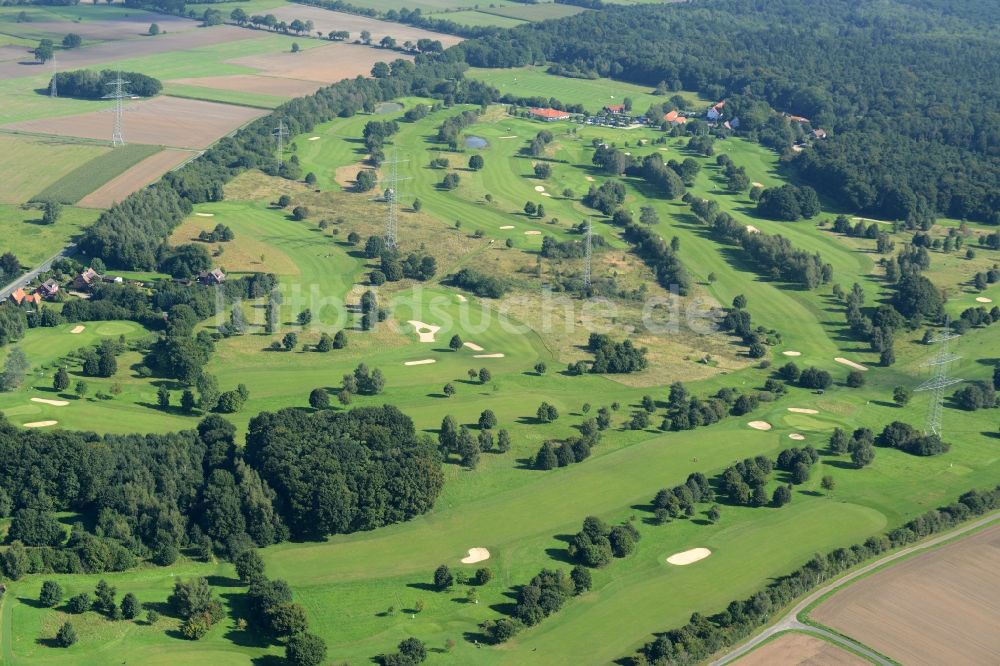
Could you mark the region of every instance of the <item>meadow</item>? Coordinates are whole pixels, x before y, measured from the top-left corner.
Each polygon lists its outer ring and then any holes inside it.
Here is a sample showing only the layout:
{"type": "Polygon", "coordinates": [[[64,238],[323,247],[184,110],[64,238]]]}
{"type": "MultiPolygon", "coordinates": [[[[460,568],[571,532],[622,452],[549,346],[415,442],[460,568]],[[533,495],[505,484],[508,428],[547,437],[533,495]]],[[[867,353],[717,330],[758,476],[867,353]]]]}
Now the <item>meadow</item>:
{"type": "MultiPolygon", "coordinates": [[[[714,613],[819,553],[865,539],[974,488],[996,483],[1000,463],[994,413],[945,410],[945,439],[954,445],[946,455],[923,459],[880,447],[872,464],[860,470],[825,448],[832,428],[880,427],[896,419],[921,426],[928,400],[921,394],[904,408],[890,402],[893,387],[921,382],[930,349],[918,343],[921,331],[898,336],[895,366],[868,370],[863,388],[847,389],[840,354],[870,365],[876,356],[845,334],[843,307],[831,294],[831,284],[810,292],[762,276],[734,248],[718,244],[682,203],[653,197],[639,182],[626,178],[626,208],[655,207],[659,234],[680,239],[680,256],[696,282],[690,299],[725,305],[744,293],[755,322],[779,330],[781,338],[768,360],[785,363],[784,351],[800,352],[799,364],[829,369],[836,384],[821,394],[797,388],[747,415],[690,431],[625,430],[623,424],[646,393],[664,401],[668,384],[697,363],[698,353],[658,364],[641,387],[611,376],[568,376],[558,371],[578,343],[528,318],[527,311],[464,293],[441,280],[462,266],[511,277],[517,297],[536,298],[544,278],[578,264],[544,261],[538,255],[543,235],[574,240],[569,226],[588,219],[610,249],[595,255],[595,275],[623,274],[622,280],[651,279],[640,265],[610,261],[627,249],[618,229],[579,201],[586,189],[607,179],[591,165],[593,138],[616,144],[638,157],[661,150],[665,160],[692,157],[702,166],[691,192],[711,197],[743,223],[786,236],[799,248],[822,253],[843,288],[858,280],[871,301],[885,294],[871,242],[841,238],[818,225],[831,214],[791,224],[758,218],[747,195],[726,192],[715,159],[692,154],[678,138],[656,145],[657,129],[617,130],[511,118],[494,106],[464,134],[486,139],[486,148],[453,152],[433,141],[438,124],[468,107],[457,106],[401,126],[391,142],[405,162],[399,239],[404,252],[423,250],[438,258],[438,274],[428,284],[396,283],[377,290],[390,319],[372,331],[358,331],[353,312],[372,264],[346,239],[347,233],[379,234],[386,214],[375,194],[345,191],[337,183],[337,169],[356,167],[365,154],[360,135],[367,120],[398,118],[402,112],[337,119],[294,138],[289,149],[317,179],[315,188],[248,172],[229,185],[225,201],[200,204],[171,240],[180,244],[221,222],[236,233],[216,261],[231,274],[261,269],[279,274],[284,301],[280,330],[269,337],[260,330],[260,303],[242,303],[251,331],[221,341],[208,367],[224,390],[245,382],[251,399],[233,419],[240,431],[257,411],[304,406],[313,387],[336,391],[342,375],[361,361],[386,373],[385,393],[355,399],[352,405],[395,403],[430,437],[447,414],[469,425],[488,407],[513,437],[508,454],[485,453],[476,471],[445,465],[446,486],[433,511],[406,523],[311,543],[286,543],[264,550],[269,576],[286,579],[309,615],[311,630],[327,639],[330,661],[363,662],[414,635],[429,644],[432,663],[547,664],[557,655],[568,663],[607,663],[627,654],[655,632],[680,625],[694,612],[714,613]],[[485,647],[477,625],[509,608],[511,587],[524,583],[542,567],[567,567],[566,543],[588,514],[613,522],[633,519],[642,536],[634,555],[594,571],[594,589],[502,647],[485,647]],[[822,460],[784,508],[724,506],[715,524],[704,518],[705,504],[693,518],[655,526],[648,504],[658,490],[682,482],[691,471],[715,475],[739,458],[779,453],[795,432],[820,451],[822,460]],[[583,407],[619,404],[610,429],[587,461],[548,472],[532,470],[529,462],[543,441],[572,435],[587,417],[583,407]],[[459,561],[470,547],[488,547],[495,577],[470,604],[461,585],[447,593],[428,590],[432,572],[442,562],[469,572],[459,561]],[[347,330],[348,348],[323,354],[310,350],[268,351],[271,342],[294,330],[306,343],[335,330],[347,330]],[[535,178],[532,161],[520,152],[542,128],[552,132],[550,177],[535,178]],[[684,568],[666,564],[665,557],[696,546],[711,549],[709,558],[684,568]],[[472,349],[447,350],[453,332],[503,358],[478,359],[472,349]],[[271,204],[281,193],[312,212],[303,222],[271,204]],[[561,417],[550,425],[539,424],[533,414],[542,400],[556,405],[561,417]],[[433,343],[419,342],[410,319],[442,326],[433,343]],[[526,200],[546,205],[542,220],[522,213],[526,200]],[[437,186],[448,170],[461,176],[453,191],[437,186]],[[493,372],[485,384],[465,378],[468,368],[493,372]],[[308,328],[293,322],[305,306],[315,315],[308,328]],[[473,153],[484,157],[485,167],[475,172],[465,166],[473,153]],[[430,169],[430,157],[447,157],[449,170],[430,169]],[[767,433],[747,427],[752,418],[774,425],[767,433]],[[820,489],[824,474],[836,479],[834,491],[820,489]],[[815,415],[791,413],[789,407],[816,409],[815,415]],[[550,365],[545,375],[532,370],[539,360],[550,365]],[[457,387],[452,398],[441,392],[447,382],[457,387]]],[[[102,663],[108,646],[143,663],[239,663],[278,652],[240,635],[229,618],[196,644],[171,636],[176,620],[167,617],[154,627],[87,617],[76,653],[39,648],[33,639],[52,632],[60,613],[25,602],[38,592],[37,577],[12,584],[0,610],[0,626],[17,628],[18,640],[0,643],[5,663],[102,663]]],[[[31,403],[57,359],[104,334],[100,324],[77,336],[58,329],[30,331],[22,345],[41,370],[28,389],[0,397],[0,406],[14,422],[58,417],[61,426],[99,430],[167,430],[194,426],[195,417],[155,408],[155,383],[131,376],[137,356],[120,363],[118,398],[50,408],[31,403]]],[[[241,608],[228,564],[183,562],[171,568],[146,568],[109,577],[122,592],[135,589],[143,602],[163,603],[175,575],[208,575],[231,609],[241,608]]],[[[562,80],[532,69],[490,73],[524,77],[530,90],[591,106],[629,95],[639,110],[660,99],[614,82],[562,80]]],[[[955,376],[986,380],[1000,351],[1000,338],[981,328],[955,341],[955,376]]],[[[741,139],[716,142],[754,181],[776,186],[789,180],[774,154],[741,139]]],[[[688,389],[703,396],[725,386],[759,390],[771,371],[744,361],[739,367],[712,367],[688,389]]],[[[965,279],[966,265],[935,251],[938,286],[955,286],[965,279]]],[[[721,333],[691,334],[690,345],[727,345],[734,362],[743,352],[721,333]]],[[[93,586],[93,577],[64,577],[73,591],[93,586]]],[[[981,250],[976,262],[997,261],[998,253],[981,250]]],[[[669,337],[649,343],[666,349],[677,344],[669,337]]],[[[768,489],[787,480],[776,472],[768,489]]],[[[128,337],[148,334],[133,324],[128,337]]]]}
{"type": "Polygon", "coordinates": [[[511,28],[524,24],[527,20],[514,17],[489,12],[474,10],[466,10],[462,11],[451,12],[441,15],[446,19],[462,25],[473,27],[483,27],[485,26],[503,28],[511,28]]]}
{"type": "Polygon", "coordinates": [[[110,146],[71,138],[0,134],[0,154],[4,154],[4,159],[0,164],[0,180],[5,184],[0,193],[0,204],[22,204],[30,200],[34,195],[58,182],[93,160],[110,152],[110,146]]]}
{"type": "Polygon", "coordinates": [[[61,249],[84,229],[97,219],[99,211],[68,207],[64,207],[57,222],[51,225],[41,224],[42,211],[36,206],[26,207],[0,204],[0,235],[3,239],[2,248],[4,252],[13,252],[24,265],[33,266],[50,257],[61,249]]]}
{"type": "MultiPolygon", "coordinates": [[[[631,97],[635,109],[644,110],[654,103],[664,103],[666,98],[653,95],[651,88],[605,78],[591,79],[579,79],[548,75],[542,67],[522,67],[520,68],[494,69],[471,68],[465,76],[483,81],[506,93],[523,97],[536,97],[553,98],[565,104],[581,104],[589,112],[597,112],[607,104],[620,104],[625,97],[631,97]]],[[[708,100],[700,100],[695,93],[680,91],[669,93],[682,95],[693,105],[703,104],[708,100]]]]}

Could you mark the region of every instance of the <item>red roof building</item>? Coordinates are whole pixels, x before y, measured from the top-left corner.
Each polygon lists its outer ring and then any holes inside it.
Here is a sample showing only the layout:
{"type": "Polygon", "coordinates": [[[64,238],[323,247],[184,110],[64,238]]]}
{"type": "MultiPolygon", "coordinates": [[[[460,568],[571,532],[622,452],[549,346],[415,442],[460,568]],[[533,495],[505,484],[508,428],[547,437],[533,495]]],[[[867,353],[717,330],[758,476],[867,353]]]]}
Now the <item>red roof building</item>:
{"type": "Polygon", "coordinates": [[[530,108],[529,111],[530,115],[536,118],[548,122],[562,120],[566,120],[572,117],[570,113],[550,108],[530,108]]]}
{"type": "Polygon", "coordinates": [[[616,105],[607,105],[603,108],[607,111],[611,113],[621,113],[625,112],[625,108],[624,104],[618,104],[616,105]]]}

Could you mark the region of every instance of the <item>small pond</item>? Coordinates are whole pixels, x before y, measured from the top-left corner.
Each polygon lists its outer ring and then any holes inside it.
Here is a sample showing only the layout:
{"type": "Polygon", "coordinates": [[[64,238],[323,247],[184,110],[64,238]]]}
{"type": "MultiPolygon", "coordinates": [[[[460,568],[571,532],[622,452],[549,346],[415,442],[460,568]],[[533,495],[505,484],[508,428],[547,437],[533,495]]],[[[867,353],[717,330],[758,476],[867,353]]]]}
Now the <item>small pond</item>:
{"type": "Polygon", "coordinates": [[[464,137],[464,144],[465,148],[480,149],[487,147],[488,143],[484,138],[476,136],[468,135],[464,137]]]}
{"type": "Polygon", "coordinates": [[[395,102],[384,102],[376,105],[375,110],[375,114],[384,114],[395,113],[403,110],[403,105],[395,102]]]}

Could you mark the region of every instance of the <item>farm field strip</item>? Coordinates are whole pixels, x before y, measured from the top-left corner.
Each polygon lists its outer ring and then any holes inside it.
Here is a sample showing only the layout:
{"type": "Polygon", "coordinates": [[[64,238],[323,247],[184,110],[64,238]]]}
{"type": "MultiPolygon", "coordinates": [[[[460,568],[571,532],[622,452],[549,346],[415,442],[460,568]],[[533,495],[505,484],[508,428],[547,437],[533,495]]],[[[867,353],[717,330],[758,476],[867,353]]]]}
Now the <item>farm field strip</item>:
{"type": "Polygon", "coordinates": [[[36,194],[32,199],[36,201],[55,201],[65,204],[75,204],[87,195],[129,171],[134,166],[160,152],[161,147],[138,144],[129,144],[104,153],[80,166],[36,194]]]}
{"type": "Polygon", "coordinates": [[[405,41],[415,41],[424,38],[440,41],[445,48],[452,46],[462,41],[461,37],[431,31],[407,25],[385,21],[358,15],[343,13],[305,5],[290,4],[270,11],[279,21],[312,20],[314,24],[314,29],[326,33],[343,30],[350,32],[350,40],[359,39],[361,31],[366,30],[371,33],[372,42],[376,44],[385,36],[392,36],[400,45],[405,41]]]}
{"type": "Polygon", "coordinates": [[[0,163],[0,203],[21,204],[26,202],[41,190],[48,187],[86,163],[110,151],[110,147],[78,141],[69,138],[21,136],[0,133],[0,154],[4,155],[0,163]]]}
{"type": "Polygon", "coordinates": [[[166,173],[197,156],[198,152],[166,149],[149,156],[119,175],[111,179],[79,200],[76,205],[85,208],[107,208],[115,203],[123,200],[130,194],[156,181],[166,173]]]}

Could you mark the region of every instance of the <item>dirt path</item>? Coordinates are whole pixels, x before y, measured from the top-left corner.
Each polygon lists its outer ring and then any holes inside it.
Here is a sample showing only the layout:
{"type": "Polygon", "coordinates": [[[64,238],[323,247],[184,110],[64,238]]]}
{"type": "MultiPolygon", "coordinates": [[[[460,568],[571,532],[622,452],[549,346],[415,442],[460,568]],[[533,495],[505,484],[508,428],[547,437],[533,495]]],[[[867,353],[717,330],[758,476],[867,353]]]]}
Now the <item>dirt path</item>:
{"type": "Polygon", "coordinates": [[[859,653],[874,662],[886,666],[893,666],[891,662],[864,645],[825,629],[804,624],[797,618],[805,609],[820,598],[842,586],[884,565],[916,552],[932,548],[963,534],[1000,520],[1000,512],[995,512],[956,529],[942,534],[916,545],[908,547],[880,558],[870,564],[846,574],[809,594],[790,609],[776,622],[748,641],[719,658],[711,662],[711,666],[724,666],[747,654],[772,637],[783,632],[795,630],[820,636],[834,643],[859,653]]]}

